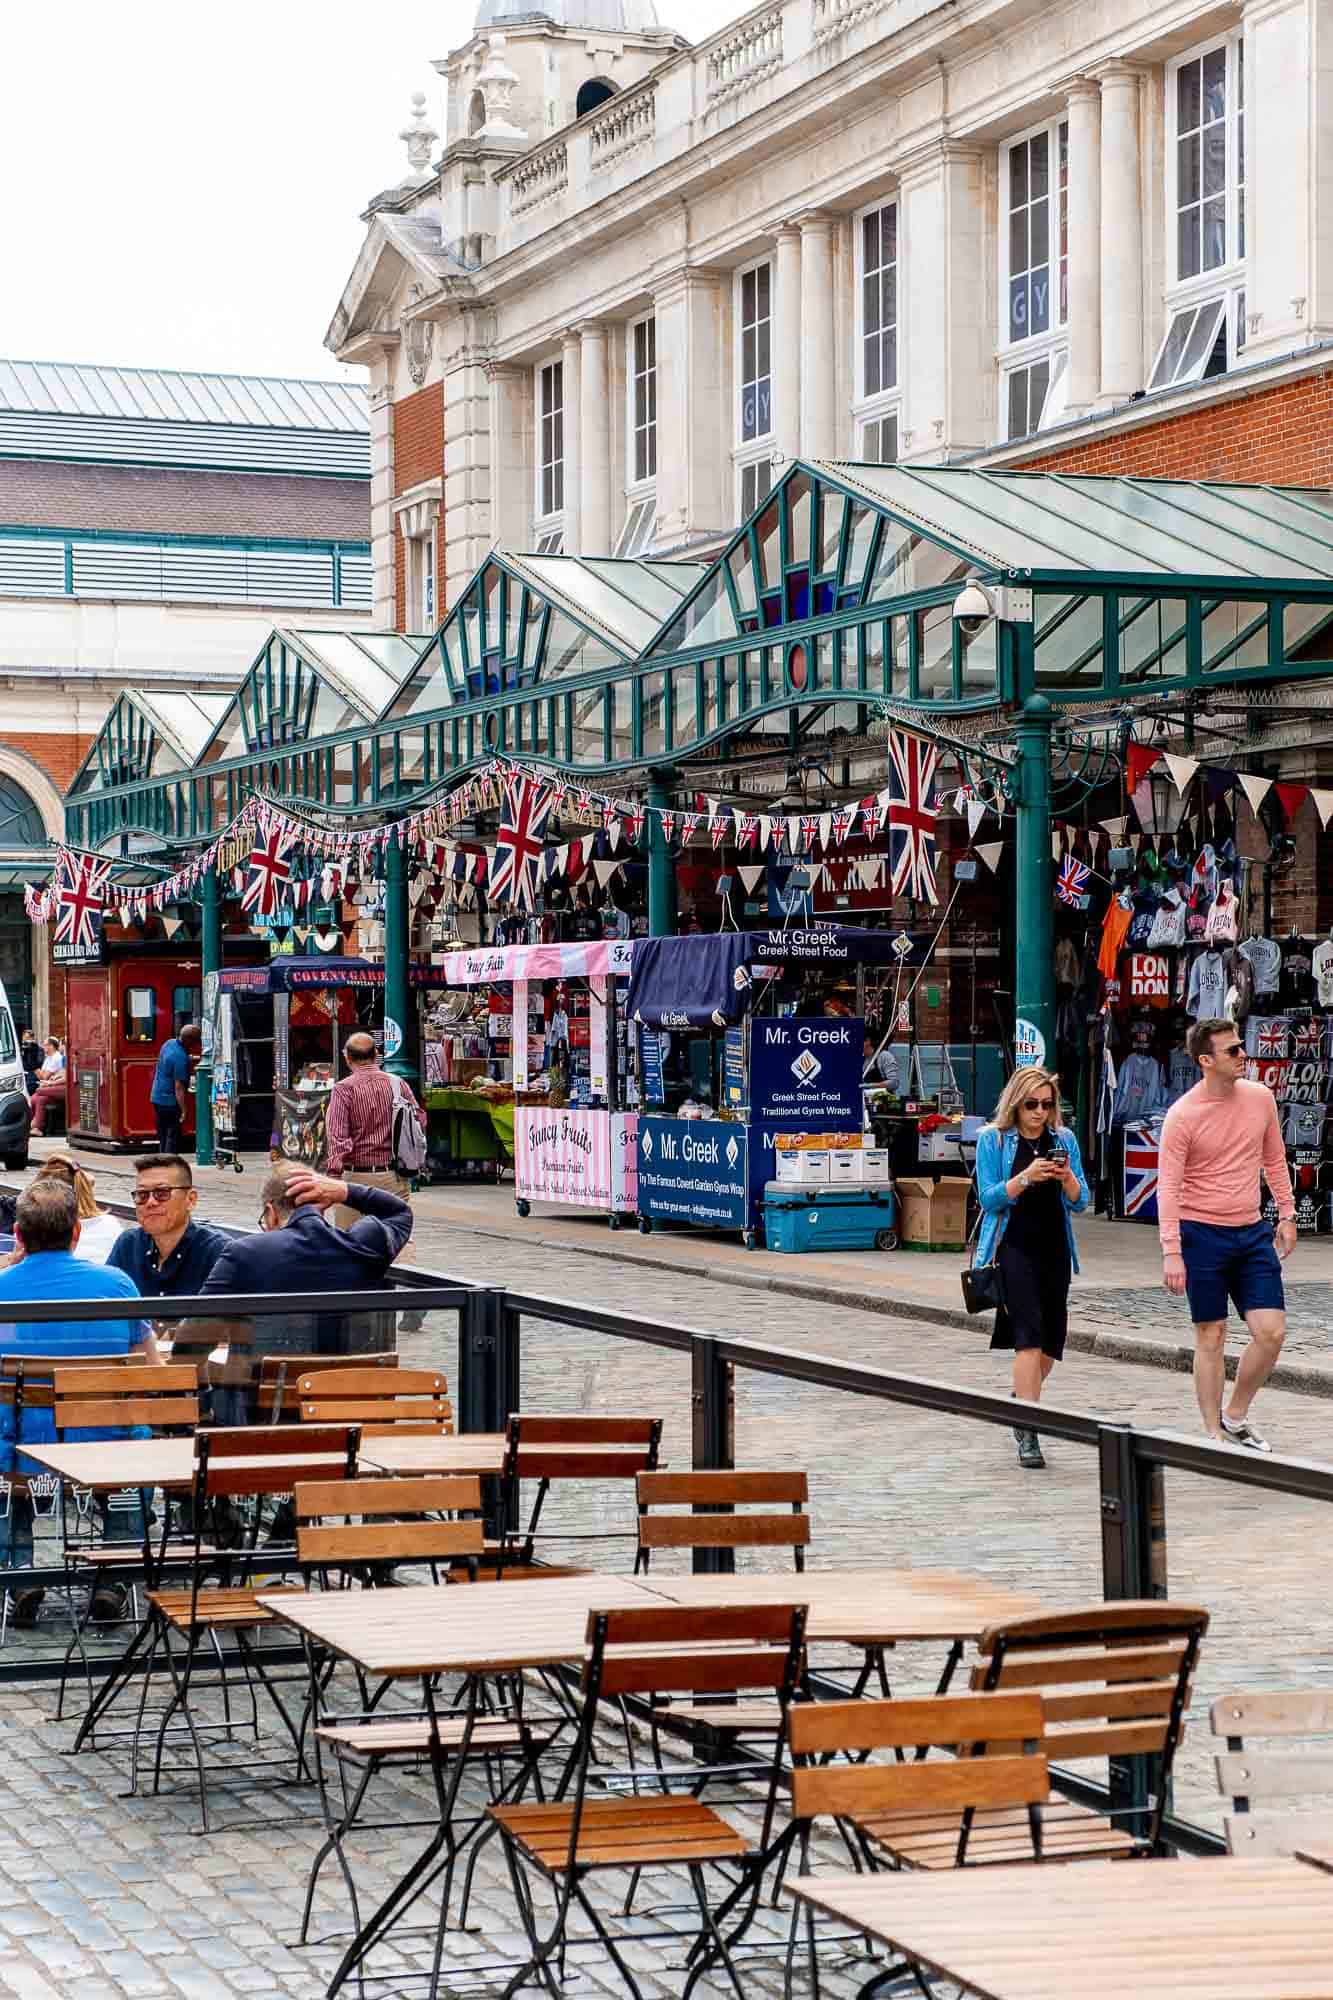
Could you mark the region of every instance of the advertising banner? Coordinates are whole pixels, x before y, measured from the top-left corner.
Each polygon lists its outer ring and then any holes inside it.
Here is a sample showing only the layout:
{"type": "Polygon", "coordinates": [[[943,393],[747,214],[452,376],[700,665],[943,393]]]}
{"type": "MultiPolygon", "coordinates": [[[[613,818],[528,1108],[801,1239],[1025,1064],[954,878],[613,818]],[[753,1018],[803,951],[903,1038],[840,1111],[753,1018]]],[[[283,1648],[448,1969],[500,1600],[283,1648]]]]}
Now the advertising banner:
{"type": "Polygon", "coordinates": [[[276,1121],[279,1149],[281,1158],[322,1170],[326,1159],[326,1121],[329,1092],[294,1091],[279,1087],[275,1094],[276,1121]]]}
{"type": "Polygon", "coordinates": [[[607,1092],[607,1052],[608,1046],[607,1021],[608,983],[604,977],[593,976],[589,981],[590,997],[589,1030],[589,1089],[592,1096],[605,1096],[607,1092]]]}
{"type": "Polygon", "coordinates": [[[745,1029],[740,1025],[727,1029],[724,1040],[723,1067],[723,1101],[730,1110],[743,1107],[746,1103],[745,1058],[745,1029]]]}
{"type": "Polygon", "coordinates": [[[528,981],[514,980],[512,990],[512,1081],[515,1092],[526,1091],[529,1086],[528,997],[528,981]]]}
{"type": "Polygon", "coordinates": [[[610,1210],[612,1206],[612,1169],[611,1114],[603,1110],[518,1105],[515,1110],[514,1138],[515,1186],[518,1197],[610,1210]]]}
{"type": "Polygon", "coordinates": [[[864,1022],[857,1018],[755,1018],[751,1022],[750,1061],[750,1103],[753,1120],[791,1130],[860,1129],[862,1121],[860,1084],[864,1055],[864,1022]]]}
{"type": "Polygon", "coordinates": [[[612,1159],[612,1206],[615,1213],[635,1213],[637,1208],[637,1143],[639,1120],[638,1113],[612,1114],[610,1119],[612,1159]]]}
{"type": "Polygon", "coordinates": [[[744,1126],[718,1120],[689,1120],[640,1116],[638,1123],[637,1164],[637,1212],[654,1219],[692,1223],[726,1229],[744,1229],[747,1225],[747,1136],[744,1126]]]}

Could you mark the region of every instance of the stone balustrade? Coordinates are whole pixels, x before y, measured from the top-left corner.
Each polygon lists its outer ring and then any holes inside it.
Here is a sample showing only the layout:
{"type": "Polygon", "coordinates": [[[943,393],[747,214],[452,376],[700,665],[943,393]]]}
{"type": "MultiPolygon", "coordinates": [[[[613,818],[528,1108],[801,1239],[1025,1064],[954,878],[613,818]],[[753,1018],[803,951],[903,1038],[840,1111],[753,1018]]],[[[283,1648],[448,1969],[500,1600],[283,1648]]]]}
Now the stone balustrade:
{"type": "Polygon", "coordinates": [[[732,95],[774,73],[781,65],[783,58],[782,9],[778,8],[767,14],[745,20],[734,32],[715,42],[707,50],[707,96],[711,102],[732,95]]]}
{"type": "Polygon", "coordinates": [[[590,172],[597,172],[639,147],[652,141],[656,132],[656,82],[650,80],[646,85],[627,91],[611,100],[587,121],[590,172]]]}
{"type": "Polygon", "coordinates": [[[563,192],[568,184],[568,150],[565,140],[561,139],[532,151],[515,165],[508,177],[510,211],[515,215],[523,213],[563,192]]]}

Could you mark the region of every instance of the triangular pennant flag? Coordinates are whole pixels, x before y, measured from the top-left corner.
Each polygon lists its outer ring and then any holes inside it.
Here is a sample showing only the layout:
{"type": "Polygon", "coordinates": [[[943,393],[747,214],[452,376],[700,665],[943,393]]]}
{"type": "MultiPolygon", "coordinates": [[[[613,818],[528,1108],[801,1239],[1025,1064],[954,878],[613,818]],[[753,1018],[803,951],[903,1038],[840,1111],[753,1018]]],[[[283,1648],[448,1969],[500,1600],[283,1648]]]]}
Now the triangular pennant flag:
{"type": "Polygon", "coordinates": [[[1237,774],[1239,784],[1256,816],[1263,801],[1272,787],[1273,782],[1271,778],[1258,775],[1237,774]]]}
{"type": "Polygon", "coordinates": [[[1118,844],[1123,836],[1127,823],[1127,816],[1123,815],[1116,818],[1106,819],[1099,823],[1113,845],[1118,844]]]}
{"type": "Polygon", "coordinates": [[[618,816],[608,817],[605,831],[610,850],[613,854],[617,851],[622,833],[621,821],[618,816]]]}
{"type": "Polygon", "coordinates": [[[970,796],[965,802],[969,839],[973,840],[987,810],[985,802],[970,796]]]}
{"type": "Polygon", "coordinates": [[[785,822],[785,838],[788,851],[793,855],[803,850],[807,843],[804,836],[807,822],[805,818],[799,815],[788,815],[785,822]]]}
{"type": "Polygon", "coordinates": [[[1333,813],[1333,791],[1320,789],[1311,789],[1310,796],[1321,819],[1321,825],[1326,828],[1333,813]]]}
{"type": "Polygon", "coordinates": [[[760,814],[755,816],[755,821],[758,831],[758,845],[761,852],[766,851],[770,843],[772,836],[774,822],[772,816],[767,814],[760,814]]]}
{"type": "Polygon", "coordinates": [[[687,812],[682,815],[681,824],[681,842],[682,848],[688,846],[697,830],[700,823],[701,815],[696,812],[687,812]]]}
{"type": "Polygon", "coordinates": [[[1163,752],[1162,757],[1170,773],[1178,794],[1183,795],[1198,769],[1199,760],[1187,757],[1163,752]]]}
{"type": "Polygon", "coordinates": [[[1003,849],[1003,842],[991,842],[977,845],[975,849],[976,854],[991,871],[995,872],[998,868],[1003,849]]]}
{"type": "Polygon", "coordinates": [[[818,817],[818,832],[820,847],[826,850],[830,844],[832,831],[832,814],[826,812],[818,817]]]}
{"type": "Polygon", "coordinates": [[[738,866],[737,873],[747,895],[751,895],[766,871],[762,865],[738,866]]]}
{"type": "Polygon", "coordinates": [[[1064,837],[1062,831],[1058,828],[1052,830],[1051,843],[1052,857],[1054,861],[1059,862],[1062,856],[1064,847],[1064,837]]]}
{"type": "Polygon", "coordinates": [[[1129,835],[1129,843],[1134,854],[1137,856],[1140,851],[1143,839],[1143,835],[1137,831],[1129,835]]]}
{"type": "Polygon", "coordinates": [[[1292,821],[1309,794],[1309,788],[1302,784],[1289,784],[1279,783],[1274,787],[1288,822],[1292,821]]]}
{"type": "Polygon", "coordinates": [[[604,889],[624,864],[616,858],[606,860],[595,860],[592,865],[598,884],[604,889]]]}

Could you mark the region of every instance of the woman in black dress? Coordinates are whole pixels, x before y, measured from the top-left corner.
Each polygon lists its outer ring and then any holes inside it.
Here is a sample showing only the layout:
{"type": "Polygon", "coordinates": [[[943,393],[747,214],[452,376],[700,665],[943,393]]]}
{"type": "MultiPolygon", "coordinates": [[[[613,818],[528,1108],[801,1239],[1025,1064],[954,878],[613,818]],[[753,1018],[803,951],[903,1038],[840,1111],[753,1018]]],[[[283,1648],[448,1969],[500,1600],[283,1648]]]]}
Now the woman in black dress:
{"type": "MultiPolygon", "coordinates": [[[[1000,1272],[1004,1303],[997,1312],[991,1347],[1014,1350],[1013,1389],[1017,1399],[1037,1404],[1046,1378],[1064,1352],[1071,1276],[1078,1266],[1071,1216],[1087,1207],[1090,1198],[1075,1134],[1061,1123],[1058,1078],[1041,1067],[1019,1069],[1002,1093],[992,1122],[979,1137],[976,1172],[983,1221],[976,1255],[979,1264],[994,1260],[1000,1272]]],[[[1038,1469],[1045,1464],[1037,1433],[1018,1425],[1015,1430],[1020,1465],[1038,1469]]]]}

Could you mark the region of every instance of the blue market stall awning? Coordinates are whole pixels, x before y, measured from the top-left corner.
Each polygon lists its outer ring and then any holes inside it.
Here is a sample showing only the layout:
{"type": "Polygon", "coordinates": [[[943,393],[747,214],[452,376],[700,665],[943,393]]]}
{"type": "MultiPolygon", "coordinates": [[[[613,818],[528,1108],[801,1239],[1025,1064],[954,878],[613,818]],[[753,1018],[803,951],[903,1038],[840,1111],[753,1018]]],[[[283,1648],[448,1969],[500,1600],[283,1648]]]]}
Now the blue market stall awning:
{"type": "Polygon", "coordinates": [[[219,974],[220,990],[236,993],[266,994],[336,987],[383,988],[385,975],[383,965],[358,957],[313,955],[275,958],[267,965],[226,969],[219,974]]]}
{"type": "Polygon", "coordinates": [[[626,1006],[628,1017],[654,1028],[678,1029],[719,1026],[738,1021],[752,1009],[755,980],[785,969],[912,963],[919,960],[925,943],[904,934],[850,927],[776,929],[636,940],[626,1006]]]}

